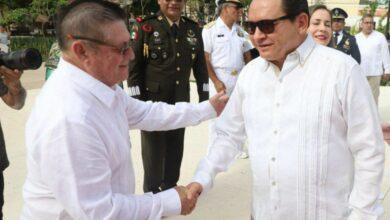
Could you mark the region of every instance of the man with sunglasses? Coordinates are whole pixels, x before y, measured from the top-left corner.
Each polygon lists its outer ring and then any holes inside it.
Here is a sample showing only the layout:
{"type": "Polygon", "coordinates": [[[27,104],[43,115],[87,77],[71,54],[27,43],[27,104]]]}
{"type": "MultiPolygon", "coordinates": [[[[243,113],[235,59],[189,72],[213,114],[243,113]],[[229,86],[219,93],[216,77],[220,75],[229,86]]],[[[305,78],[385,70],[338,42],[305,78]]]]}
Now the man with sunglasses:
{"type": "Polygon", "coordinates": [[[384,168],[384,145],[376,107],[367,82],[358,63],[349,56],[334,49],[317,44],[307,32],[309,21],[308,4],[306,0],[253,0],[250,6],[247,25],[251,40],[260,53],[260,57],[252,61],[243,68],[226,108],[218,119],[216,130],[217,136],[207,156],[200,162],[192,183],[188,185],[190,198],[195,197],[212,187],[214,178],[219,172],[226,171],[238,153],[243,143],[247,139],[249,144],[248,149],[253,177],[252,219],[298,220],[305,219],[346,219],[350,220],[377,219],[384,212],[379,201],[380,185],[384,168]]]}
{"type": "Polygon", "coordinates": [[[332,22],[333,38],[331,42],[331,46],[342,52],[347,54],[351,56],[359,63],[361,62],[361,58],[360,53],[355,37],[351,35],[347,32],[344,30],[345,24],[345,19],[348,18],[348,15],[343,9],[339,8],[335,8],[331,10],[332,16],[332,22]]]}
{"type": "Polygon", "coordinates": [[[37,99],[26,126],[27,168],[27,178],[23,188],[24,204],[21,219],[37,219],[41,220],[64,219],[91,219],[95,220],[110,219],[131,219],[136,220],[151,219],[159,219],[163,216],[182,214],[189,214],[195,206],[196,199],[187,199],[185,186],[181,186],[156,194],[134,195],[135,179],[131,156],[130,129],[157,130],[167,130],[197,124],[220,113],[226,100],[217,96],[199,104],[178,103],[174,106],[162,103],[143,102],[130,97],[116,84],[126,79],[128,75],[129,61],[134,58],[129,32],[126,26],[126,13],[117,5],[108,1],[94,0],[76,0],[59,13],[57,25],[57,38],[62,54],[57,69],[42,89],[37,99]]]}
{"type": "MultiPolygon", "coordinates": [[[[210,87],[210,96],[222,91],[226,92],[227,95],[231,95],[240,72],[244,65],[251,60],[251,55],[249,50],[253,48],[253,47],[247,38],[247,33],[240,27],[238,23],[242,15],[243,5],[239,0],[216,0],[218,19],[215,21],[211,22],[205,26],[202,32],[206,62],[208,71],[210,87]]],[[[213,143],[215,136],[215,120],[209,122],[209,143],[213,143]]],[[[248,158],[247,154],[244,150],[239,157],[243,159],[248,158]]]]}
{"type": "MultiPolygon", "coordinates": [[[[130,70],[128,82],[131,96],[143,100],[160,101],[171,104],[190,101],[190,75],[192,70],[196,80],[198,93],[200,101],[208,99],[208,78],[203,49],[203,43],[200,30],[197,23],[181,15],[185,5],[186,0],[158,0],[160,10],[157,14],[144,19],[138,26],[134,26],[136,38],[134,49],[135,54],[134,67],[130,70]]],[[[176,186],[179,179],[183,151],[185,128],[159,132],[141,131],[142,154],[144,169],[144,192],[151,192],[156,193],[176,186]]]]}

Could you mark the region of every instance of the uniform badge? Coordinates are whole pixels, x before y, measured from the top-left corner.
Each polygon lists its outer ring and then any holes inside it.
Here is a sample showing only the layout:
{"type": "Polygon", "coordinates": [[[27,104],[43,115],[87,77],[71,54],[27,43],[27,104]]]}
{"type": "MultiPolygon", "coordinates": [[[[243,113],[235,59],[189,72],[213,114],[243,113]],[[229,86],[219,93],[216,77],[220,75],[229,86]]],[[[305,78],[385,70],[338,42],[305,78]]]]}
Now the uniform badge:
{"type": "Polygon", "coordinates": [[[194,38],[195,36],[195,32],[194,34],[193,29],[192,31],[191,29],[187,31],[187,36],[191,38],[194,38]]]}
{"type": "Polygon", "coordinates": [[[194,60],[196,56],[195,54],[192,54],[192,60],[194,60]]]}
{"type": "Polygon", "coordinates": [[[346,45],[350,45],[349,39],[347,39],[345,43],[346,45]]]}
{"type": "Polygon", "coordinates": [[[155,31],[153,34],[154,37],[159,37],[159,32],[155,31]]]}
{"type": "Polygon", "coordinates": [[[164,51],[162,54],[162,58],[165,59],[168,57],[167,52],[164,51]]]}
{"type": "Polygon", "coordinates": [[[157,37],[155,38],[154,39],[154,44],[161,44],[162,42],[161,38],[157,37]]]}
{"type": "Polygon", "coordinates": [[[193,38],[187,37],[187,40],[190,45],[195,46],[197,42],[197,38],[193,38]]]}
{"type": "Polygon", "coordinates": [[[234,76],[238,75],[238,71],[237,70],[233,70],[231,73],[232,76],[234,76]]]}
{"type": "Polygon", "coordinates": [[[158,55],[156,54],[158,53],[152,52],[150,57],[153,59],[157,59],[158,55]]]}
{"type": "Polygon", "coordinates": [[[343,45],[343,48],[347,50],[351,49],[350,48],[350,43],[348,38],[343,45]]]}
{"type": "Polygon", "coordinates": [[[224,37],[224,34],[218,34],[217,36],[218,38],[223,37],[224,37]]]}
{"type": "Polygon", "coordinates": [[[152,32],[153,29],[151,25],[147,24],[143,24],[145,25],[142,25],[141,29],[145,32],[149,33],[152,32]]]}
{"type": "Polygon", "coordinates": [[[148,57],[149,55],[149,49],[147,44],[145,42],[144,44],[144,48],[143,53],[144,57],[148,57]]]}
{"type": "Polygon", "coordinates": [[[160,15],[160,17],[159,15],[157,19],[160,21],[163,20],[163,17],[160,15]]]}

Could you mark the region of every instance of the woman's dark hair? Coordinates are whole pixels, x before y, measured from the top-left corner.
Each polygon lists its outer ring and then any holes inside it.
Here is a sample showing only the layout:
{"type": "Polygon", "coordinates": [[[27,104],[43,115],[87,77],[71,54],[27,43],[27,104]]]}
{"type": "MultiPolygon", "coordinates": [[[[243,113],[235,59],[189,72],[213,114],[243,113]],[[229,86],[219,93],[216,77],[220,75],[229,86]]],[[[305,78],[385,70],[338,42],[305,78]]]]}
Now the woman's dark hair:
{"type": "Polygon", "coordinates": [[[310,16],[312,16],[314,13],[315,12],[318,10],[323,10],[327,11],[330,16],[330,18],[332,18],[332,14],[331,12],[325,5],[321,4],[316,4],[318,5],[314,5],[309,8],[310,12],[310,16]]]}

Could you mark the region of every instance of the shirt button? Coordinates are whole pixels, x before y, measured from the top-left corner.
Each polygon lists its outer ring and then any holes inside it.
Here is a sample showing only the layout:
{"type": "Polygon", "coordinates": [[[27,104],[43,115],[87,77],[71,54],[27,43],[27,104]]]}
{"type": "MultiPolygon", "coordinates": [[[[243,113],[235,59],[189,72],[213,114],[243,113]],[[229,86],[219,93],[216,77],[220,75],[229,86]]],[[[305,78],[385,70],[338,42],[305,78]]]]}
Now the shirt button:
{"type": "Polygon", "coordinates": [[[277,158],[273,157],[271,159],[274,163],[276,159],[277,158]]]}
{"type": "Polygon", "coordinates": [[[176,81],[176,84],[179,85],[181,83],[178,81],[176,81]]]}
{"type": "Polygon", "coordinates": [[[274,182],[273,180],[272,185],[275,186],[276,184],[275,180],[274,182]]]}
{"type": "Polygon", "coordinates": [[[275,129],[273,133],[276,135],[278,134],[278,131],[276,130],[275,129]]]}
{"type": "Polygon", "coordinates": [[[177,71],[180,71],[180,67],[177,67],[177,71]]]}
{"type": "Polygon", "coordinates": [[[278,207],[276,206],[274,206],[274,210],[277,210],[278,207]]]}
{"type": "Polygon", "coordinates": [[[276,107],[280,107],[280,103],[276,103],[276,107]]]}
{"type": "Polygon", "coordinates": [[[283,82],[283,79],[280,79],[278,80],[280,84],[281,83],[283,82]]]}

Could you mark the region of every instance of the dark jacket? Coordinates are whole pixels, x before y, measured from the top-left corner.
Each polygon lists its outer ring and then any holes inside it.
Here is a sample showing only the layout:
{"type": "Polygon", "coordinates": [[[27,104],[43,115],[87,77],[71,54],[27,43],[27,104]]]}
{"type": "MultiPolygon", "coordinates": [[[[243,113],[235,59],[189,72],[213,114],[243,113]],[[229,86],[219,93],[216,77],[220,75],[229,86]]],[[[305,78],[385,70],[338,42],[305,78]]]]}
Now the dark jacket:
{"type": "Polygon", "coordinates": [[[335,39],[333,38],[332,42],[332,46],[338,50],[343,52],[351,56],[360,64],[361,60],[360,52],[356,41],[355,37],[351,35],[345,31],[343,31],[343,36],[339,44],[336,45],[335,39]]]}
{"type": "Polygon", "coordinates": [[[208,75],[205,61],[202,37],[197,23],[185,17],[181,17],[176,37],[174,35],[171,30],[168,22],[161,12],[155,15],[147,18],[132,28],[132,34],[135,41],[134,49],[135,55],[135,59],[130,65],[128,85],[131,88],[139,87],[140,91],[140,95],[133,96],[142,100],[161,101],[172,104],[176,102],[189,101],[189,95],[190,91],[189,82],[190,74],[192,68],[197,85],[200,102],[208,99],[208,75]]]}

